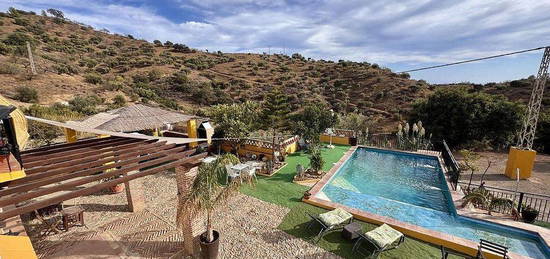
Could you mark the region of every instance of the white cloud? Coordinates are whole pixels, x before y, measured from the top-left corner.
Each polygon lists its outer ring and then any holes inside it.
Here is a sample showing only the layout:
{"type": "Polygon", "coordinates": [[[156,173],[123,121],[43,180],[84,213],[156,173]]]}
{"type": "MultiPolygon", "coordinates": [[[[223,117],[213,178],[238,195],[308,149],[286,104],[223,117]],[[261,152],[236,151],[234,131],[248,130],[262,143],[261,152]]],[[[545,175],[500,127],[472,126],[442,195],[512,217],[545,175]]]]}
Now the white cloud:
{"type": "Polygon", "coordinates": [[[309,57],[329,59],[348,59],[386,64],[401,63],[413,64],[446,62],[482,56],[502,51],[533,47],[550,43],[550,1],[528,0],[521,1],[507,0],[467,0],[463,1],[445,0],[405,0],[368,1],[354,0],[328,1],[305,0],[290,4],[282,0],[194,0],[188,1],[174,0],[174,9],[180,8],[182,15],[191,12],[203,19],[174,22],[158,11],[152,2],[135,5],[113,4],[112,1],[83,3],[75,0],[48,1],[44,0],[23,0],[12,3],[0,3],[0,8],[6,9],[11,5],[25,9],[40,10],[50,6],[63,10],[69,18],[100,28],[106,28],[114,32],[127,33],[150,40],[157,39],[184,43],[195,48],[228,51],[266,51],[270,47],[272,51],[289,50],[302,53],[309,57]]]}

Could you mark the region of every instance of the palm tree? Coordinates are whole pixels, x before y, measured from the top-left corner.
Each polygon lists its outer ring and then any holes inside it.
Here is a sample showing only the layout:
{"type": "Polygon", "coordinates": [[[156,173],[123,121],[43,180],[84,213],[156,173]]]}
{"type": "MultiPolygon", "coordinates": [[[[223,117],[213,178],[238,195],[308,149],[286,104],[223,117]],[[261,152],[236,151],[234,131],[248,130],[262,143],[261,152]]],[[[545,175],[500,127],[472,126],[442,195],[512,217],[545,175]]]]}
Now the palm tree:
{"type": "MultiPolygon", "coordinates": [[[[196,213],[200,211],[206,211],[207,218],[206,225],[206,236],[207,242],[214,242],[214,236],[212,226],[212,215],[215,208],[220,205],[225,203],[228,199],[230,197],[238,191],[239,181],[233,181],[226,185],[222,184],[225,182],[226,173],[225,165],[230,164],[238,163],[239,159],[234,155],[229,153],[223,155],[211,163],[204,163],[199,166],[197,174],[186,198],[183,199],[184,204],[191,206],[192,213],[196,213]]],[[[188,206],[181,206],[182,210],[188,206]]]]}

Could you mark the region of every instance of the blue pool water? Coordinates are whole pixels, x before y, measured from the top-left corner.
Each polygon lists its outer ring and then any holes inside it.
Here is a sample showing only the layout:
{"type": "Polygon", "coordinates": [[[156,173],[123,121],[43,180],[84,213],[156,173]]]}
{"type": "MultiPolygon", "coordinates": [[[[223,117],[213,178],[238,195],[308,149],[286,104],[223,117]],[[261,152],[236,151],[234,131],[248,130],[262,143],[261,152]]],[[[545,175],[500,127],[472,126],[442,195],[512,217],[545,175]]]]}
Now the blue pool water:
{"type": "Polygon", "coordinates": [[[545,258],[550,259],[550,250],[537,235],[530,232],[457,215],[448,188],[438,161],[435,157],[367,148],[358,148],[322,189],[316,194],[317,198],[325,199],[348,206],[416,225],[432,230],[450,234],[477,242],[481,239],[489,240],[509,247],[512,252],[536,258],[545,258]]]}

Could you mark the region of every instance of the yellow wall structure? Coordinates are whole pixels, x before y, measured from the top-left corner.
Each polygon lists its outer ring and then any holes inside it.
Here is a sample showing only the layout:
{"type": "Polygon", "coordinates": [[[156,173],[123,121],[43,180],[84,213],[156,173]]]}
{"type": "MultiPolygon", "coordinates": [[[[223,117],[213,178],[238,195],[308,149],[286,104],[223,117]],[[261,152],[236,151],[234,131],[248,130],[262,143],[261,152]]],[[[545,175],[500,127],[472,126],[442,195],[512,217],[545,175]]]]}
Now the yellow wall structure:
{"type": "MultiPolygon", "coordinates": [[[[187,130],[188,138],[196,138],[198,137],[197,128],[197,121],[194,119],[192,119],[187,121],[187,130]]],[[[193,143],[189,143],[189,147],[192,148],[199,146],[197,142],[191,142],[193,143]]]]}
{"type": "Polygon", "coordinates": [[[0,235],[0,258],[4,259],[18,258],[33,259],[37,257],[29,237],[25,236],[18,236],[0,235]]]}
{"type": "MultiPolygon", "coordinates": [[[[348,137],[332,136],[332,142],[333,144],[350,145],[350,142],[348,137]]],[[[320,136],[320,141],[323,142],[330,143],[330,136],[328,135],[323,134],[321,135],[320,136]]]]}
{"type": "Polygon", "coordinates": [[[511,179],[516,179],[516,169],[519,169],[519,179],[528,179],[531,175],[535,160],[536,156],[536,151],[532,150],[522,150],[515,147],[511,147],[509,153],[505,171],[506,176],[511,179]]]}
{"type": "Polygon", "coordinates": [[[72,143],[77,141],[78,140],[77,136],[77,132],[75,130],[67,128],[64,128],[66,140],[67,143],[72,143]]]}
{"type": "MultiPolygon", "coordinates": [[[[248,144],[243,144],[239,149],[239,155],[244,156],[249,153],[254,154],[258,156],[262,153],[267,159],[271,159],[272,155],[272,149],[257,146],[248,144]]],[[[285,151],[287,154],[291,154],[297,151],[298,149],[298,145],[297,141],[287,146],[286,145],[285,151]]],[[[223,143],[221,147],[224,152],[229,152],[231,151],[233,147],[228,143],[223,143]]]]}
{"type": "MultiPolygon", "coordinates": [[[[14,125],[14,129],[16,134],[17,143],[20,149],[24,149],[25,146],[29,137],[27,121],[24,114],[18,109],[17,109],[10,114],[14,125]]],[[[1,95],[0,96],[0,105],[3,105],[8,106],[13,105],[10,101],[1,95]]]]}

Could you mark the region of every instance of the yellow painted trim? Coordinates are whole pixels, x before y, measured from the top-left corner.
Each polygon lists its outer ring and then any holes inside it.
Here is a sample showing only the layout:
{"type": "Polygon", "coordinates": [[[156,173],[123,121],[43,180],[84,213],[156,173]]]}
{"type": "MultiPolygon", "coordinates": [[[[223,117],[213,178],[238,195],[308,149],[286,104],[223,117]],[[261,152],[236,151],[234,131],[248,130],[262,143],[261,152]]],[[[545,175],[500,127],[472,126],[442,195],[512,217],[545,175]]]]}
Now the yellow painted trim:
{"type": "Polygon", "coordinates": [[[0,235],[0,258],[5,259],[15,259],[19,258],[32,259],[38,258],[37,257],[29,237],[25,236],[14,236],[0,235]]]}
{"type": "Polygon", "coordinates": [[[4,172],[0,172],[0,183],[10,181],[16,180],[22,178],[24,178],[26,175],[24,171],[25,170],[16,170],[18,171],[4,172]]]}
{"type": "MultiPolygon", "coordinates": [[[[187,121],[187,132],[188,138],[196,138],[198,137],[197,128],[197,121],[194,119],[192,119],[187,121]]],[[[198,143],[196,142],[193,142],[189,143],[189,148],[193,148],[198,146],[198,143]]]]}
{"type": "Polygon", "coordinates": [[[531,176],[536,156],[536,151],[532,150],[522,150],[515,147],[511,147],[509,151],[508,159],[506,165],[505,174],[508,178],[512,179],[516,179],[516,169],[520,170],[519,177],[521,179],[527,179],[531,176]]]}
{"type": "Polygon", "coordinates": [[[72,143],[77,141],[78,140],[77,133],[75,130],[67,128],[64,128],[66,140],[67,143],[72,143]]]}

